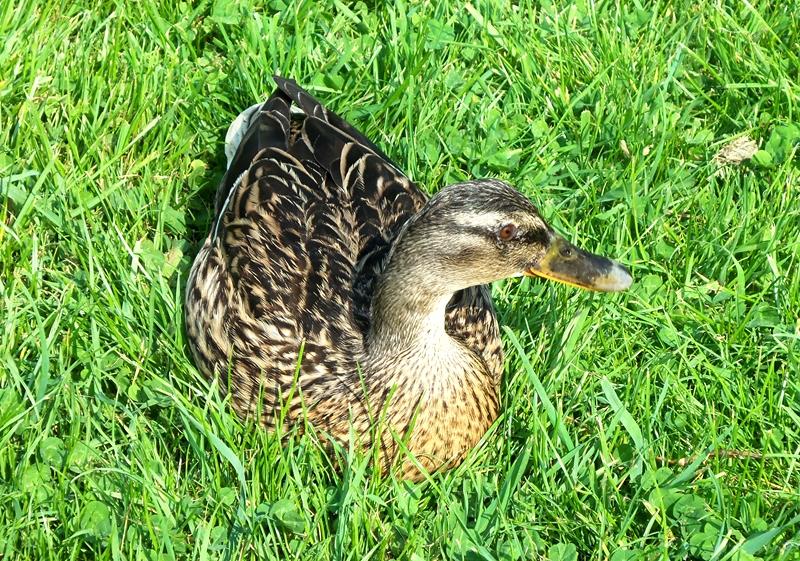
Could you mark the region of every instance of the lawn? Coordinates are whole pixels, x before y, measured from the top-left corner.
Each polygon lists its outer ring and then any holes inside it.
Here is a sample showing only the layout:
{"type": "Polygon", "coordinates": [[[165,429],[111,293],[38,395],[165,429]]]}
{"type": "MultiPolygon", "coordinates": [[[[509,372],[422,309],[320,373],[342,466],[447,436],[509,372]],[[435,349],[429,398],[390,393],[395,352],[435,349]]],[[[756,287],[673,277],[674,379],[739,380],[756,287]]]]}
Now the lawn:
{"type": "Polygon", "coordinates": [[[229,0],[196,2],[11,0],[0,4],[0,558],[12,560],[320,559],[489,560],[800,559],[800,5],[796,2],[584,2],[562,6],[483,1],[341,3],[229,0]],[[429,192],[465,178],[497,176],[519,187],[566,238],[629,264],[636,282],[626,294],[593,294],[532,279],[499,282],[493,288],[507,354],[502,416],[461,467],[417,485],[374,473],[366,456],[348,451],[341,472],[334,470],[312,437],[290,435],[286,443],[238,418],[191,364],[182,325],[184,285],[192,258],[210,226],[214,192],[224,168],[223,136],[236,113],[272,92],[272,73],[290,76],[366,133],[429,192]],[[749,138],[742,155],[731,154],[730,141],[749,138]]]}

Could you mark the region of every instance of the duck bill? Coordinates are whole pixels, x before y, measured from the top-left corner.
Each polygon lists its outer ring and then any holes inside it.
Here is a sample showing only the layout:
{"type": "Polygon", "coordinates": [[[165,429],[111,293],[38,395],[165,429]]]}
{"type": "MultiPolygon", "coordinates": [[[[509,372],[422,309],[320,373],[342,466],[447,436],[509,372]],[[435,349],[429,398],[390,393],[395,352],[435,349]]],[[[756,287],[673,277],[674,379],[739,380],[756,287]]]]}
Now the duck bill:
{"type": "Polygon", "coordinates": [[[547,252],[542,259],[524,272],[529,276],[536,276],[589,290],[608,292],[627,290],[632,282],[632,277],[626,268],[613,260],[587,252],[575,246],[560,236],[556,236],[547,252]]]}

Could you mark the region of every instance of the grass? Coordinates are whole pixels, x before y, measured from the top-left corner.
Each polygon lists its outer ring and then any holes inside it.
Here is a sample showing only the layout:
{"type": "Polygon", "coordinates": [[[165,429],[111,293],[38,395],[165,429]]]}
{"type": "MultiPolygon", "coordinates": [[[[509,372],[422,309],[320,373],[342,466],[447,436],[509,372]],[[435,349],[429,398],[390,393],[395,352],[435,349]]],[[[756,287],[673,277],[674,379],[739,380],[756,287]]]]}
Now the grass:
{"type": "Polygon", "coordinates": [[[270,2],[256,8],[247,0],[191,2],[33,1],[0,4],[0,557],[4,559],[394,559],[707,560],[800,559],[800,268],[800,165],[800,6],[795,2],[725,2],[589,3],[513,7],[507,2],[373,3],[270,2]],[[507,355],[502,416],[462,467],[417,486],[373,473],[365,457],[347,451],[346,469],[337,474],[311,437],[290,436],[287,444],[236,417],[191,365],[182,328],[182,295],[191,258],[209,227],[213,194],[224,165],[223,132],[239,110],[271,93],[273,71],[295,78],[375,140],[429,191],[471,176],[499,176],[519,186],[566,237],[631,265],[636,281],[629,293],[601,296],[531,280],[499,282],[494,289],[507,355]],[[742,134],[761,143],[754,159],[718,172],[713,154],[742,134]]]}

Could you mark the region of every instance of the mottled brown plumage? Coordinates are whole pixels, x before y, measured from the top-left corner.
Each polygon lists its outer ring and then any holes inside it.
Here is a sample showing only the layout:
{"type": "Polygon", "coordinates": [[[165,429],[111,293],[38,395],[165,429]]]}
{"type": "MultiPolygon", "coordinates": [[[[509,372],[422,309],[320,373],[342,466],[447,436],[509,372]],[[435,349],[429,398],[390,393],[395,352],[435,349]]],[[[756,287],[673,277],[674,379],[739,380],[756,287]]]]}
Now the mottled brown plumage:
{"type": "Polygon", "coordinates": [[[258,415],[265,426],[274,427],[282,410],[287,427],[305,416],[319,432],[345,444],[353,434],[362,446],[378,445],[384,469],[398,458],[402,475],[417,480],[422,474],[402,451],[404,446],[428,472],[457,465],[497,418],[503,359],[497,323],[486,282],[532,271],[557,238],[529,201],[501,182],[488,180],[447,187],[429,201],[383,152],[349,124],[328,110],[292,81],[276,78],[278,89],[259,109],[246,116],[231,163],[217,193],[215,222],[193,265],[186,291],[186,330],[197,367],[230,394],[233,407],[243,416],[258,415]]]}

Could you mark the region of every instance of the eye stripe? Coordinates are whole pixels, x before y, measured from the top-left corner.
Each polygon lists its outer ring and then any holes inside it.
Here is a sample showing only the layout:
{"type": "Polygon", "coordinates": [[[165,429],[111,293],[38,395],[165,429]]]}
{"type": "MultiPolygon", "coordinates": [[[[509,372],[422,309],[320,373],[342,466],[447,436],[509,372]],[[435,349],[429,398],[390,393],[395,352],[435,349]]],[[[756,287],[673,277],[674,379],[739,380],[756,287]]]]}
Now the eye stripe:
{"type": "Polygon", "coordinates": [[[551,236],[548,230],[544,228],[538,228],[527,231],[522,237],[523,241],[527,243],[537,243],[541,245],[546,245],[551,241],[551,236]]]}
{"type": "Polygon", "coordinates": [[[473,226],[457,225],[453,227],[453,230],[459,233],[469,234],[479,236],[485,236],[488,234],[492,234],[492,231],[480,226],[473,226]]]}
{"type": "Polygon", "coordinates": [[[544,227],[537,227],[530,229],[520,229],[518,228],[513,238],[506,240],[500,239],[497,225],[487,228],[482,226],[458,224],[454,226],[454,230],[460,233],[484,237],[487,236],[492,239],[499,239],[504,242],[511,241],[518,241],[522,243],[536,243],[542,245],[547,245],[551,240],[551,235],[548,229],[544,227]]]}

